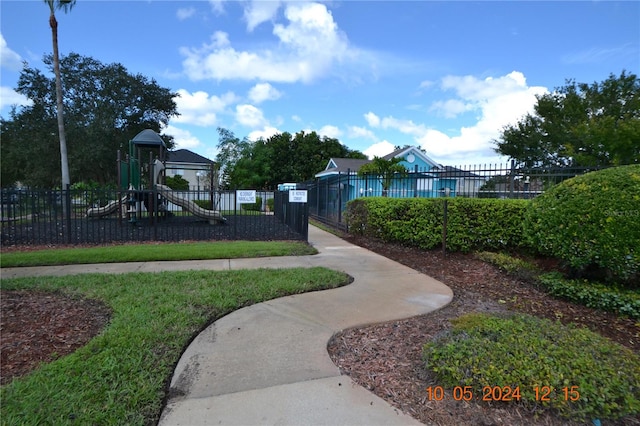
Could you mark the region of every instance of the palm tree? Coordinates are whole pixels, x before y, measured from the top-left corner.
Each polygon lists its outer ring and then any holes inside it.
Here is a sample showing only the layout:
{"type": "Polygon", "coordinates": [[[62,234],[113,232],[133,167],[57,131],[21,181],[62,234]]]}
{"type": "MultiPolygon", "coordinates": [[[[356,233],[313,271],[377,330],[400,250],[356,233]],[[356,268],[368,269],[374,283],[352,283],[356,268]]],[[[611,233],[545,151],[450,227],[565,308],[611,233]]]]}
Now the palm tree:
{"type": "Polygon", "coordinates": [[[406,173],[406,167],[400,164],[403,160],[402,158],[396,157],[387,160],[376,156],[371,162],[363,165],[358,171],[358,175],[362,176],[367,175],[377,176],[383,188],[382,195],[384,197],[388,196],[388,191],[392,184],[395,177],[406,173]]]}
{"type": "Polygon", "coordinates": [[[59,60],[58,39],[58,32],[57,34],[58,23],[55,16],[55,10],[62,9],[65,13],[71,10],[75,4],[77,0],[44,0],[48,5],[50,9],[50,14],[49,23],[52,31],[53,53],[53,61],[56,86],[57,119],[58,125],[61,160],[61,178],[62,190],[66,190],[70,182],[65,131],[64,124],[62,90],[62,85],[59,60]]]}

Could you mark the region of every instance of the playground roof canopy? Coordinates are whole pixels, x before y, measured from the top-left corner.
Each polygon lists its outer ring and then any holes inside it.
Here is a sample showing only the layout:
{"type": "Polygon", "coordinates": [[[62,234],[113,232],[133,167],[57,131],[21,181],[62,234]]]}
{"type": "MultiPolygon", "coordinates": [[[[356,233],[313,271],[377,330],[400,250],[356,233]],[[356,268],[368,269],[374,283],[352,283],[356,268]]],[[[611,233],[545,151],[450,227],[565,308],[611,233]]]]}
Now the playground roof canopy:
{"type": "Polygon", "coordinates": [[[166,149],[166,145],[162,138],[154,131],[150,129],[145,129],[136,135],[131,141],[134,145],[144,147],[158,147],[160,146],[166,149]]]}

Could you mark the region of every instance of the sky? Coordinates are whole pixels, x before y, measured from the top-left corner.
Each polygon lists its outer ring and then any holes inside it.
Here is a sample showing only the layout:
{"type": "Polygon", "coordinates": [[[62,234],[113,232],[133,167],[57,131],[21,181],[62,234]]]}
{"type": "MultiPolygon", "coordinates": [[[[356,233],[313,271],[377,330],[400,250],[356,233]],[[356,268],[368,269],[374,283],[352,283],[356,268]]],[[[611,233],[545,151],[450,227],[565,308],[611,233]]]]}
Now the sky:
{"type": "MultiPolygon", "coordinates": [[[[395,146],[417,145],[438,163],[451,166],[506,162],[493,149],[502,129],[532,111],[537,96],[563,86],[568,79],[587,83],[600,82],[623,71],[640,74],[640,2],[634,1],[332,1],[264,1],[79,0],[69,13],[57,12],[60,54],[77,53],[107,63],[121,63],[131,74],[141,74],[180,95],[176,100],[180,116],[172,119],[163,133],[174,135],[178,148],[185,148],[214,160],[217,150],[219,126],[231,131],[239,138],[255,139],[283,132],[316,131],[372,158],[392,152],[395,146]]],[[[0,5],[0,115],[6,119],[11,105],[29,102],[14,91],[24,61],[44,72],[43,56],[52,52],[48,6],[41,0],[1,0],[0,5]]]]}

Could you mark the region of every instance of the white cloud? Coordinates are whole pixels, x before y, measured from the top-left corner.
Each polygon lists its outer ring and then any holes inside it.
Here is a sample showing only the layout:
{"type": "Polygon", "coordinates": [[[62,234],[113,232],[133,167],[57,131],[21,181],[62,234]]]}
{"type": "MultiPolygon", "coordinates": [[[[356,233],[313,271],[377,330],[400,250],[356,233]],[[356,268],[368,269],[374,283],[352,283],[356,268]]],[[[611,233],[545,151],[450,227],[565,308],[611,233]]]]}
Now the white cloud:
{"type": "Polygon", "coordinates": [[[318,135],[322,136],[326,136],[330,138],[339,138],[342,134],[342,133],[338,127],[331,125],[326,125],[324,126],[317,131],[318,135]]]}
{"type": "Polygon", "coordinates": [[[245,9],[244,12],[244,18],[247,22],[247,29],[251,31],[264,22],[274,19],[277,12],[281,5],[281,1],[274,0],[272,1],[251,1],[245,9]]]}
{"type": "Polygon", "coordinates": [[[32,105],[32,101],[23,95],[16,92],[12,89],[3,85],[0,89],[0,110],[4,109],[5,107],[9,107],[13,105],[20,105],[25,106],[32,105]]]}
{"type": "Polygon", "coordinates": [[[192,149],[197,148],[202,146],[202,144],[198,138],[193,135],[187,130],[181,129],[169,124],[163,132],[164,133],[173,136],[176,144],[176,149],[192,149]]]}
{"type": "Polygon", "coordinates": [[[253,141],[257,140],[261,138],[263,139],[267,139],[272,136],[278,134],[282,133],[281,131],[274,127],[266,125],[263,129],[259,130],[255,130],[249,133],[247,137],[248,139],[253,141]]]}
{"type": "Polygon", "coordinates": [[[377,141],[375,134],[370,130],[363,127],[355,126],[350,126],[348,129],[348,134],[349,138],[357,139],[356,138],[370,139],[374,141],[377,141]]]}
{"type": "Polygon", "coordinates": [[[294,115],[290,118],[294,121],[297,122],[301,122],[302,120],[302,118],[297,115],[294,115]]]}
{"type": "Polygon", "coordinates": [[[241,124],[248,127],[253,128],[264,127],[268,125],[268,123],[263,114],[261,110],[256,107],[252,105],[246,104],[236,105],[236,120],[241,124]]]}
{"type": "Polygon", "coordinates": [[[181,115],[171,119],[172,122],[179,123],[186,123],[201,126],[207,126],[216,124],[217,118],[217,114],[224,111],[230,104],[237,102],[238,98],[234,93],[228,92],[220,96],[210,95],[203,91],[198,91],[191,93],[184,89],[179,89],[177,92],[180,96],[176,98],[176,102],[178,111],[181,115]]]}
{"type": "Polygon", "coordinates": [[[264,101],[269,100],[275,100],[279,99],[283,94],[268,83],[258,83],[250,89],[248,96],[250,100],[254,103],[258,104],[264,101]]]}
{"type": "MultiPolygon", "coordinates": [[[[529,87],[522,73],[515,71],[504,76],[479,79],[473,76],[445,76],[441,82],[441,89],[454,91],[458,98],[434,103],[431,109],[447,116],[452,116],[458,113],[471,110],[477,111],[478,117],[474,124],[460,128],[456,135],[452,136],[423,124],[390,116],[381,118],[371,112],[365,114],[365,118],[371,127],[396,130],[413,137],[414,141],[439,161],[450,159],[463,159],[470,156],[477,158],[491,155],[496,158],[491,141],[497,138],[502,128],[521,119],[525,114],[533,111],[537,95],[545,93],[547,89],[543,87],[529,87]]],[[[369,154],[371,147],[364,152],[369,154]]]]}
{"type": "Polygon", "coordinates": [[[336,63],[357,58],[358,52],[350,47],[347,38],[338,28],[331,13],[324,4],[295,2],[286,4],[284,15],[288,25],[274,24],[273,33],[278,42],[271,48],[265,47],[251,51],[239,51],[230,45],[227,33],[217,32],[212,38],[212,42],[197,48],[182,47],[179,52],[184,56],[183,65],[185,73],[193,80],[211,79],[220,80],[232,79],[269,81],[274,82],[309,82],[327,75],[336,63]]]}
{"type": "Polygon", "coordinates": [[[2,67],[14,71],[20,71],[23,65],[21,56],[9,48],[3,35],[0,33],[0,63],[2,67]]]}
{"type": "Polygon", "coordinates": [[[369,112],[364,115],[365,119],[369,125],[369,126],[374,127],[379,127],[380,125],[380,119],[377,115],[372,112],[369,112]]]}
{"type": "Polygon", "coordinates": [[[372,145],[362,152],[370,159],[373,159],[375,156],[382,157],[394,151],[395,146],[388,141],[384,140],[384,141],[376,143],[372,145]]]}
{"type": "Polygon", "coordinates": [[[433,112],[446,118],[455,118],[460,114],[474,109],[474,106],[472,104],[463,102],[457,99],[450,99],[445,101],[438,101],[432,104],[429,111],[433,112]]]}
{"type": "Polygon", "coordinates": [[[188,8],[179,8],[176,13],[178,20],[182,21],[187,19],[191,17],[195,14],[196,10],[193,6],[188,8]]]}
{"type": "Polygon", "coordinates": [[[224,12],[224,8],[223,4],[225,0],[209,0],[209,2],[211,6],[213,11],[218,15],[223,13],[224,12]]]}

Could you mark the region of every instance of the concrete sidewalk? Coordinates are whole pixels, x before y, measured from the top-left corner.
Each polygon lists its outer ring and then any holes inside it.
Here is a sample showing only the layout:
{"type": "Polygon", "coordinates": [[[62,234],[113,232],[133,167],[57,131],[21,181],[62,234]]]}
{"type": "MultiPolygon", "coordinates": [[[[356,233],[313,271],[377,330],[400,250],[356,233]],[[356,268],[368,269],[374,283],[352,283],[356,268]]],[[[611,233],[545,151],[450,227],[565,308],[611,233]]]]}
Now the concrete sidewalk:
{"type": "Polygon", "coordinates": [[[145,271],[200,269],[222,270],[263,267],[274,268],[322,266],[346,272],[354,278],[353,284],[336,289],[285,297],[240,309],[218,320],[197,336],[181,357],[173,375],[168,402],[161,416],[160,425],[203,425],[216,424],[239,425],[416,425],[420,423],[340,374],[328,355],[326,345],[333,334],[346,328],[404,318],[431,312],[449,303],[452,298],[452,291],[443,284],[423,274],[362,248],[350,244],[331,234],[310,225],[309,242],[321,253],[313,256],[178,262],[161,262],[2,269],[2,278],[22,276],[61,275],[91,272],[114,273],[145,271]]]}

